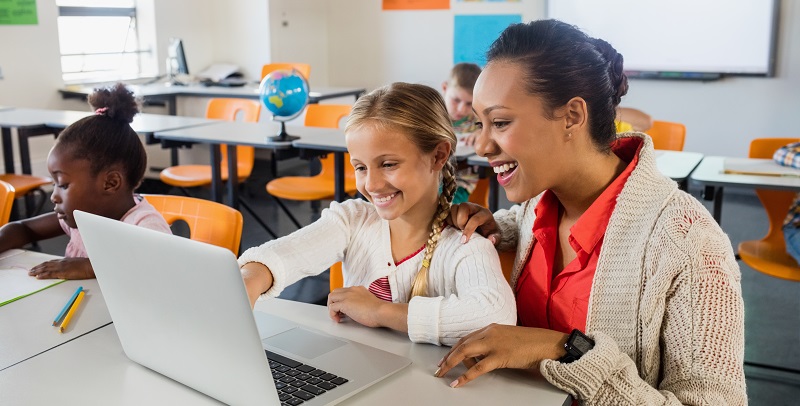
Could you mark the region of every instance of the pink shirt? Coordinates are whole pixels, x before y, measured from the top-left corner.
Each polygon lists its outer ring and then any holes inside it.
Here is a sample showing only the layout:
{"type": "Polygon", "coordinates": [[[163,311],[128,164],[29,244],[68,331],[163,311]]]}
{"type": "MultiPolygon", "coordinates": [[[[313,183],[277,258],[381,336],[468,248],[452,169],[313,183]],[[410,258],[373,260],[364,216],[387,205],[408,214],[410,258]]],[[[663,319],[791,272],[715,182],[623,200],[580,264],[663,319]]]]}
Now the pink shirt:
{"type": "MultiPolygon", "coordinates": [[[[119,221],[171,234],[171,229],[162,216],[152,205],[139,195],[134,195],[135,206],[128,211],[119,221]]],[[[66,248],[65,257],[76,257],[89,258],[78,229],[70,228],[63,220],[59,219],[59,223],[66,235],[71,238],[66,248]]]]}

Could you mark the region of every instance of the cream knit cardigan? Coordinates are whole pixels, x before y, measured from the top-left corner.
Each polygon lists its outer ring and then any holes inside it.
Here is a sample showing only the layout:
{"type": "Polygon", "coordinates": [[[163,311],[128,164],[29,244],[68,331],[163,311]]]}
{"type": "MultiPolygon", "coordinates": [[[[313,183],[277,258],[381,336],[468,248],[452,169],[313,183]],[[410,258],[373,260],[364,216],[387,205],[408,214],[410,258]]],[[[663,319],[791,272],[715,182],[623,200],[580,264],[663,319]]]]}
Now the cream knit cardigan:
{"type": "MultiPolygon", "coordinates": [[[[542,361],[540,369],[545,378],[586,405],[742,405],[747,403],[743,368],[744,348],[744,310],[738,265],[734,258],[730,241],[704,207],[693,197],[678,189],[676,183],[658,172],[651,138],[640,133],[625,133],[621,137],[637,137],[645,140],[637,164],[620,194],[607,227],[590,295],[586,331],[596,342],[595,347],[576,362],[565,364],[551,360],[542,361]]],[[[512,281],[514,287],[531,250],[533,241],[532,229],[538,197],[507,210],[499,210],[494,216],[501,231],[500,250],[517,248],[512,281]]]]}
{"type": "Polygon", "coordinates": [[[515,324],[517,319],[514,294],[502,273],[498,256],[493,244],[484,238],[477,238],[465,244],[461,244],[461,232],[453,227],[444,228],[432,257],[428,277],[429,297],[418,296],[408,301],[414,278],[421,266],[424,250],[398,265],[393,260],[389,222],[380,218],[371,203],[358,199],[353,199],[340,204],[333,201],[329,209],[324,209],[319,220],[289,235],[249,249],[239,257],[240,267],[249,262],[260,262],[271,269],[274,279],[273,286],[263,296],[276,297],[284,288],[305,277],[319,274],[336,262],[343,261],[344,286],[368,286],[377,279],[387,275],[394,303],[408,303],[408,336],[413,342],[453,345],[462,337],[491,323],[515,324]]]}

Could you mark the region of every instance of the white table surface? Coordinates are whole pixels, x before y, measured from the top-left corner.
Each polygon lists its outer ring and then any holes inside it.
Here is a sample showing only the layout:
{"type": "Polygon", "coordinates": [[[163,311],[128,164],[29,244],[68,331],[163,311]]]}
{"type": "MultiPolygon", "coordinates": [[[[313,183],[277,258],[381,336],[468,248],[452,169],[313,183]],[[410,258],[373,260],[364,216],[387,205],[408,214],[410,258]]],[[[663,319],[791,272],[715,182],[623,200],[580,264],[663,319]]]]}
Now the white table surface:
{"type": "MultiPolygon", "coordinates": [[[[219,97],[226,97],[258,99],[259,84],[254,83],[239,87],[207,86],[193,84],[184,86],[172,85],[162,82],[142,85],[132,84],[126,85],[135,95],[143,97],[174,96],[219,97]]],[[[312,87],[309,92],[310,99],[323,99],[335,97],[347,97],[364,92],[365,88],[345,87],[312,87]]],[[[91,94],[97,85],[74,85],[64,87],[63,91],[86,95],[91,94]]]]}
{"type": "MultiPolygon", "coordinates": [[[[111,319],[96,279],[87,280],[69,280],[0,307],[0,370],[37,355],[110,323],[111,319]],[[53,320],[76,290],[81,285],[87,293],[64,333],[59,333],[58,328],[51,325],[53,320]]],[[[3,390],[0,390],[0,404],[9,404],[2,401],[3,390]]],[[[53,259],[50,255],[42,259],[53,259]]]]}
{"type": "MultiPolygon", "coordinates": [[[[163,131],[211,124],[221,122],[221,120],[217,120],[197,117],[174,116],[161,114],[141,113],[134,116],[131,126],[137,133],[145,135],[154,133],[158,131],[163,131]]],[[[64,128],[73,123],[60,120],[55,120],[49,119],[44,124],[50,127],[57,128],[64,128]]]]}
{"type": "Polygon", "coordinates": [[[13,107],[7,106],[1,106],[0,104],[0,111],[6,110],[10,110],[14,108],[13,107]]]}
{"type": "MultiPolygon", "coordinates": [[[[112,324],[0,372],[0,397],[4,404],[25,405],[59,404],[150,405],[194,405],[219,404],[217,401],[130,361],[125,357],[112,324]]],[[[540,379],[532,378],[520,372],[507,370],[492,372],[462,388],[452,389],[447,385],[455,378],[454,371],[444,378],[433,378],[437,362],[446,351],[447,347],[411,343],[406,335],[383,329],[372,329],[351,323],[337,324],[329,320],[326,307],[277,299],[257,303],[256,310],[290,317],[295,322],[316,328],[329,334],[368,344],[412,359],[412,365],[346,400],[342,404],[365,405],[451,404],[464,405],[520,404],[563,405],[568,398],[566,394],[540,379]]]]}
{"type": "MultiPolygon", "coordinates": [[[[695,182],[704,185],[722,187],[759,188],[778,190],[786,190],[795,191],[800,190],[800,177],[784,176],[762,176],[724,173],[724,167],[725,157],[715,156],[706,156],[693,172],[690,179],[695,182]]],[[[765,159],[746,159],[749,160],[763,162],[772,161],[765,159]]],[[[775,163],[776,168],[780,167],[775,163]]],[[[742,158],[737,158],[737,160],[742,160],[742,158]]]]}
{"type": "Polygon", "coordinates": [[[0,127],[20,127],[37,126],[51,124],[56,124],[64,127],[84,117],[95,113],[88,111],[55,110],[41,109],[17,108],[9,110],[0,111],[0,127]]]}
{"type": "MultiPolygon", "coordinates": [[[[259,123],[222,121],[213,124],[167,131],[159,131],[154,134],[155,138],[177,141],[182,141],[211,144],[245,145],[262,148],[279,149],[291,148],[293,142],[273,142],[266,138],[277,135],[280,130],[280,123],[276,122],[257,122],[259,123]]],[[[343,135],[343,130],[289,125],[285,128],[289,135],[298,136],[302,138],[331,138],[343,135]]]]}

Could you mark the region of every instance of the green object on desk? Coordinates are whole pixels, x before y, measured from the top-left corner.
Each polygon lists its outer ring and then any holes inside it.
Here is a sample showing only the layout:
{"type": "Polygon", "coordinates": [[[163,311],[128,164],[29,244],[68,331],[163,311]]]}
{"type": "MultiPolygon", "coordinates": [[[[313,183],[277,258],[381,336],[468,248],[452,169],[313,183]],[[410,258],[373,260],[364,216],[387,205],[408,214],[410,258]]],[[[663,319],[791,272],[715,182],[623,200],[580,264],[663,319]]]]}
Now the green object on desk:
{"type": "Polygon", "coordinates": [[[34,266],[39,264],[48,259],[54,259],[59,257],[29,251],[14,249],[0,254],[0,307],[66,281],[63,279],[38,279],[28,275],[28,271],[34,266]]]}

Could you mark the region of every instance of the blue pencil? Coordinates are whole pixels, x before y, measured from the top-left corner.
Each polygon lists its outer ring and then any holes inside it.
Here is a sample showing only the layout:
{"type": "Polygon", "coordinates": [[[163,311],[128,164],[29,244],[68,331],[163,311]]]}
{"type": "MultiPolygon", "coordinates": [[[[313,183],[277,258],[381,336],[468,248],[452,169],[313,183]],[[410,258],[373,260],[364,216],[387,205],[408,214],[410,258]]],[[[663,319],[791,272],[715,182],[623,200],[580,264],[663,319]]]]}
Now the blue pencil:
{"type": "Polygon", "coordinates": [[[52,325],[55,326],[58,324],[65,315],[79,294],[83,289],[83,287],[79,286],[75,292],[55,319],[52,325]]]}

